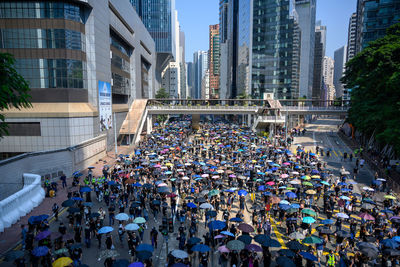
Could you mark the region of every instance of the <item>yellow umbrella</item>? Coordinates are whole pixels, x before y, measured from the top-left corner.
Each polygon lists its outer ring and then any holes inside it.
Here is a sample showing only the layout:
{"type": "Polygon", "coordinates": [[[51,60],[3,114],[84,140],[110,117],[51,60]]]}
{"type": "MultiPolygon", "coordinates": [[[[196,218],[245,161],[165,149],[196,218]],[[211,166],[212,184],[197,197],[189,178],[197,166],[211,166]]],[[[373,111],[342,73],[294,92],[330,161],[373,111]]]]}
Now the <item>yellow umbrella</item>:
{"type": "Polygon", "coordinates": [[[391,195],[385,195],[384,198],[388,199],[392,199],[392,200],[396,199],[396,197],[391,195]]]}
{"type": "Polygon", "coordinates": [[[169,166],[173,166],[173,164],[171,163],[167,163],[164,165],[169,166]]]}
{"type": "Polygon", "coordinates": [[[68,257],[62,257],[58,259],[52,263],[52,266],[55,267],[64,267],[68,266],[72,263],[73,263],[72,259],[68,257]]]}
{"type": "Polygon", "coordinates": [[[316,194],[316,191],[314,190],[307,190],[306,193],[312,195],[316,194]]]}
{"type": "Polygon", "coordinates": [[[311,178],[316,179],[320,178],[320,176],[318,175],[312,175],[311,178]]]}

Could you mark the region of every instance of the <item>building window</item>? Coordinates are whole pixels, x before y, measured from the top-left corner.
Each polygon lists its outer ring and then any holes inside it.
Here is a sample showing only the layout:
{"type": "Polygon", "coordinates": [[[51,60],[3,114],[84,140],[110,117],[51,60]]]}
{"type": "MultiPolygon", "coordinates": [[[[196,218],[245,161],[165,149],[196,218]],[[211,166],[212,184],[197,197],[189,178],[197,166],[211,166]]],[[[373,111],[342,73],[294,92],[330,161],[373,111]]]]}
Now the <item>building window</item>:
{"type": "Polygon", "coordinates": [[[79,6],[71,3],[59,2],[50,2],[44,1],[40,2],[36,1],[29,2],[12,1],[8,2],[4,2],[0,3],[0,18],[19,18],[54,19],[64,19],[71,20],[83,23],[83,12],[79,6]]]}
{"type": "Polygon", "coordinates": [[[9,129],[8,127],[9,136],[41,136],[40,122],[7,122],[9,129]]]}
{"type": "Polygon", "coordinates": [[[67,49],[80,50],[85,51],[84,41],[85,39],[83,34],[79,32],[71,30],[63,29],[0,29],[0,48],[10,49],[15,48],[48,48],[67,49]]]}
{"type": "Polygon", "coordinates": [[[28,81],[31,88],[76,88],[87,89],[86,80],[86,62],[68,59],[16,59],[16,63],[15,66],[18,72],[28,81]]]}

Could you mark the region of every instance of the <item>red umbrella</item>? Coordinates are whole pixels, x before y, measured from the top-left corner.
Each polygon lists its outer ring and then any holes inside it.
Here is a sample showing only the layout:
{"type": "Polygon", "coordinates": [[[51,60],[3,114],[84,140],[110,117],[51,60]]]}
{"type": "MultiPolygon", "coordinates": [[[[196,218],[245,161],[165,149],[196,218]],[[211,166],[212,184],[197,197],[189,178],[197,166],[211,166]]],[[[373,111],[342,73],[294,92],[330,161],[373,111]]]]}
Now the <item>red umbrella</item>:
{"type": "Polygon", "coordinates": [[[178,196],[174,193],[172,193],[167,195],[167,196],[171,198],[178,196]]]}
{"type": "Polygon", "coordinates": [[[250,225],[245,223],[240,223],[238,227],[238,229],[244,232],[254,232],[254,228],[250,225]]]}
{"type": "Polygon", "coordinates": [[[367,213],[363,213],[359,214],[359,217],[365,219],[363,220],[367,220],[374,221],[375,219],[373,216],[367,213]]]}

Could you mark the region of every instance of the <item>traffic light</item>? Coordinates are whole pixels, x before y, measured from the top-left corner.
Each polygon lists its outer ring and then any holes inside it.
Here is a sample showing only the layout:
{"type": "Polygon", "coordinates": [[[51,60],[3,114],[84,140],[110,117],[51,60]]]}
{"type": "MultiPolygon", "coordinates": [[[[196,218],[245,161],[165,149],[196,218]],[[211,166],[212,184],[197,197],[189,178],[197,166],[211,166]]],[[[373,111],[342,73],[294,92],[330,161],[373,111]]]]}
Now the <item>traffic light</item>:
{"type": "Polygon", "coordinates": [[[173,220],[171,216],[169,219],[168,217],[168,224],[169,232],[172,233],[174,232],[174,229],[173,220]]]}

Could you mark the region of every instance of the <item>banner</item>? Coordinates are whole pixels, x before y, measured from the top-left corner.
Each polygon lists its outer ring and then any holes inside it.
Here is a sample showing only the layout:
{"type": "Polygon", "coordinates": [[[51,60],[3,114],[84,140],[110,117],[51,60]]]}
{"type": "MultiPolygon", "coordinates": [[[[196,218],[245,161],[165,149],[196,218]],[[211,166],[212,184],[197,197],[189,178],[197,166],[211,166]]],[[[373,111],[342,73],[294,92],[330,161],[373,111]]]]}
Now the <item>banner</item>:
{"type": "Polygon", "coordinates": [[[99,109],[100,127],[100,131],[102,131],[107,130],[112,128],[112,107],[111,88],[111,84],[106,82],[100,81],[99,79],[99,109]]]}

